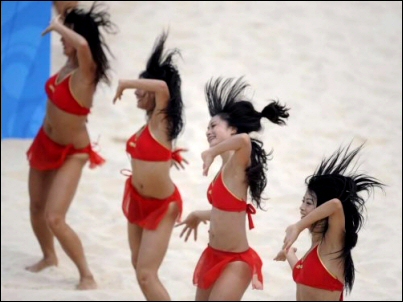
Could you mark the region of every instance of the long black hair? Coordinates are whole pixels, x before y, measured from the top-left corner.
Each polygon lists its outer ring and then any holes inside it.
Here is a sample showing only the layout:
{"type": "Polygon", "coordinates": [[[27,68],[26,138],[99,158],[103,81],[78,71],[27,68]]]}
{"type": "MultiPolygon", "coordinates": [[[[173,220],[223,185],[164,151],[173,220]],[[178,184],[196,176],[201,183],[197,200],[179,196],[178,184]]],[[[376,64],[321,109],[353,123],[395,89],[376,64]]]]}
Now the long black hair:
{"type": "MultiPolygon", "coordinates": [[[[256,111],[251,101],[244,96],[244,91],[249,85],[241,77],[237,79],[231,78],[224,79],[220,77],[219,78],[210,80],[205,87],[205,91],[209,112],[211,117],[218,116],[227,122],[229,126],[234,127],[238,133],[248,133],[262,131],[261,117],[265,117],[275,124],[281,125],[285,125],[285,121],[289,116],[288,109],[284,106],[280,105],[278,101],[273,101],[260,112],[256,111]]],[[[246,170],[249,186],[250,194],[257,207],[262,209],[261,202],[262,198],[261,195],[267,184],[267,179],[265,173],[267,170],[267,162],[270,158],[272,152],[267,153],[263,148],[263,142],[255,138],[251,138],[252,149],[251,154],[251,164],[246,170]]]]}
{"type": "Polygon", "coordinates": [[[102,4],[95,1],[94,2],[88,11],[81,8],[74,8],[70,10],[65,17],[64,24],[71,25],[73,30],[85,38],[90,48],[93,59],[96,65],[96,72],[94,81],[96,85],[99,81],[103,81],[110,85],[110,79],[108,75],[108,72],[110,68],[110,64],[106,52],[107,50],[113,58],[113,55],[105,41],[105,40],[99,29],[102,26],[107,33],[117,33],[117,28],[115,24],[111,22],[109,12],[102,10],[102,4]]]}
{"type": "Polygon", "coordinates": [[[176,55],[180,55],[180,51],[178,49],[168,50],[164,53],[164,47],[168,34],[167,32],[164,32],[157,38],[150,57],[147,62],[146,69],[140,73],[140,78],[157,79],[165,81],[168,87],[170,95],[170,100],[166,108],[162,112],[166,114],[168,125],[168,131],[170,139],[173,140],[178,137],[184,126],[183,115],[183,104],[181,90],[181,78],[177,67],[173,62],[173,57],[176,55]]]}
{"type": "MultiPolygon", "coordinates": [[[[358,172],[356,163],[352,168],[350,172],[346,172],[353,160],[362,148],[364,144],[362,144],[357,148],[350,151],[351,142],[347,147],[340,147],[327,159],[323,159],[321,163],[314,173],[305,180],[308,190],[316,194],[317,202],[317,207],[330,200],[336,198],[340,200],[342,204],[345,218],[345,242],[344,247],[339,258],[344,258],[344,270],[346,291],[351,292],[354,283],[355,275],[355,269],[351,253],[357,242],[358,238],[358,232],[362,226],[364,221],[363,212],[365,209],[365,199],[357,194],[365,190],[369,196],[373,191],[377,187],[383,190],[384,185],[375,178],[358,172]]],[[[321,231],[323,238],[328,228],[328,218],[323,220],[323,227],[321,231]]]]}

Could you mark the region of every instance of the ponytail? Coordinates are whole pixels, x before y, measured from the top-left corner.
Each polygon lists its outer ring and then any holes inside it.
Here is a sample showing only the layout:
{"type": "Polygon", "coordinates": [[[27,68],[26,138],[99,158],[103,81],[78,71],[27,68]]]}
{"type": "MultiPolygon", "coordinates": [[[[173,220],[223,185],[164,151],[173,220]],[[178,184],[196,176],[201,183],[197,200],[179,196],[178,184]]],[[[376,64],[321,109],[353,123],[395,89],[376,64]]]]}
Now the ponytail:
{"type": "Polygon", "coordinates": [[[285,106],[280,105],[278,101],[272,101],[270,104],[265,107],[261,113],[261,117],[265,117],[268,119],[272,122],[279,125],[285,125],[285,119],[289,118],[288,108],[285,106]]]}

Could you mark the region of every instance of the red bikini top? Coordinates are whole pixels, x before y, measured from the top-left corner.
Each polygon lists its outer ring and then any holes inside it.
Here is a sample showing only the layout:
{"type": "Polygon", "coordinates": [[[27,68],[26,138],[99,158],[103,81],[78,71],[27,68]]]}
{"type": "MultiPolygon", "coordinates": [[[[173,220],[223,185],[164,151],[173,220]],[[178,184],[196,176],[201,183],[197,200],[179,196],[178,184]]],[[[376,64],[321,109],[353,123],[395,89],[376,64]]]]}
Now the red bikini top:
{"type": "Polygon", "coordinates": [[[147,161],[165,161],[174,160],[180,163],[183,159],[179,153],[183,149],[179,149],[173,152],[168,149],[155,139],[150,130],[148,124],[143,127],[144,128],[138,136],[136,133],[129,138],[126,143],[126,152],[130,154],[131,158],[136,159],[147,161]]]}
{"type": "Polygon", "coordinates": [[[256,213],[256,209],[252,205],[241,199],[238,199],[233,193],[228,190],[223,181],[222,170],[216,178],[210,185],[208,189],[207,196],[209,202],[215,207],[223,211],[238,212],[244,211],[248,214],[249,230],[254,228],[253,220],[251,215],[256,213]]]}
{"type": "MultiPolygon", "coordinates": [[[[331,291],[343,291],[344,287],[343,283],[340,281],[326,269],[320,258],[318,249],[318,245],[304,258],[306,259],[301,258],[296,264],[293,269],[293,278],[295,282],[308,286],[312,287],[326,290],[331,291]]],[[[343,297],[343,295],[341,295],[341,302],[343,297]]]]}
{"type": "Polygon", "coordinates": [[[88,115],[91,109],[81,106],[77,100],[73,95],[70,88],[70,79],[73,72],[67,76],[59,83],[57,83],[58,77],[58,73],[49,78],[46,83],[45,88],[48,98],[60,109],[68,113],[79,115],[88,115]]]}

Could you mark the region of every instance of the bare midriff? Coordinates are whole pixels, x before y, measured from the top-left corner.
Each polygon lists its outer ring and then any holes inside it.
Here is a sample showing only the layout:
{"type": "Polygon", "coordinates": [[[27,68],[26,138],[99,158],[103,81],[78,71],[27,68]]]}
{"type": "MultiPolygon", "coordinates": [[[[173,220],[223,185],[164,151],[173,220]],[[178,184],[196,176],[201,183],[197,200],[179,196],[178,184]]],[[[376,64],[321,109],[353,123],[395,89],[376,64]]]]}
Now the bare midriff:
{"type": "Polygon", "coordinates": [[[68,113],[60,109],[50,101],[48,99],[47,106],[47,110],[43,125],[44,130],[51,140],[61,145],[66,145],[73,144],[76,149],[80,149],[85,147],[89,145],[90,140],[86,125],[87,120],[87,116],[81,115],[76,115],[68,113]]]}
{"type": "Polygon", "coordinates": [[[209,234],[209,245],[214,248],[219,250],[231,252],[243,252],[249,249],[249,245],[247,239],[245,224],[246,222],[246,214],[244,211],[238,212],[233,212],[223,211],[213,207],[211,212],[209,234]]]}
{"type": "Polygon", "coordinates": [[[132,173],[132,184],[136,189],[141,196],[160,199],[164,199],[172,195],[175,189],[174,184],[170,176],[170,170],[172,163],[171,161],[155,162],[146,161],[135,159],[131,159],[132,173]]]}

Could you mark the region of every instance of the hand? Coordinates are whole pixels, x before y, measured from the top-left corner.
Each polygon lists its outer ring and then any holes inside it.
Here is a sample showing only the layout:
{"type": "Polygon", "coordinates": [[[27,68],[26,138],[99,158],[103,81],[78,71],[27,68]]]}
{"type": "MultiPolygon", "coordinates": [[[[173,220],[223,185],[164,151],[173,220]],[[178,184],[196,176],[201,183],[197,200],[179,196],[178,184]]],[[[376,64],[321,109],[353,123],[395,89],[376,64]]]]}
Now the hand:
{"type": "Polygon", "coordinates": [[[282,248],[287,255],[289,249],[296,240],[298,237],[300,233],[300,231],[297,225],[298,224],[292,224],[286,228],[286,233],[285,237],[283,241],[283,246],[282,248]]]}
{"type": "Polygon", "coordinates": [[[115,96],[113,100],[113,104],[115,104],[115,102],[119,99],[120,101],[123,94],[123,92],[125,88],[123,86],[121,80],[120,82],[119,80],[118,85],[115,96]]]}
{"type": "Polygon", "coordinates": [[[61,15],[57,15],[56,17],[52,19],[49,26],[42,32],[41,36],[43,36],[54,30],[55,30],[56,26],[60,24],[61,24],[61,15]]]}
{"type": "Polygon", "coordinates": [[[257,274],[253,274],[252,279],[252,289],[261,290],[263,290],[263,284],[258,280],[258,276],[257,274]]]}
{"type": "Polygon", "coordinates": [[[63,17],[72,9],[76,8],[78,5],[78,1],[53,1],[53,6],[57,13],[58,14],[62,15],[63,17]]]}
{"type": "MultiPolygon", "coordinates": [[[[276,261],[284,261],[288,258],[286,258],[286,254],[284,250],[280,250],[279,252],[273,260],[276,261]]],[[[294,247],[290,247],[292,248],[288,251],[290,253],[291,252],[295,254],[297,250],[298,249],[294,247]]]]}
{"type": "Polygon", "coordinates": [[[201,156],[203,161],[203,175],[206,176],[207,176],[209,168],[213,162],[215,157],[211,154],[211,151],[207,150],[203,152],[202,152],[201,156]]]}
{"type": "Polygon", "coordinates": [[[172,152],[172,164],[177,168],[175,169],[180,170],[180,168],[185,169],[185,166],[181,163],[184,162],[185,164],[189,164],[189,163],[186,159],[181,156],[180,152],[186,152],[189,150],[185,148],[178,148],[172,152]]]}
{"type": "Polygon", "coordinates": [[[206,225],[206,220],[203,220],[198,216],[196,210],[195,212],[191,212],[184,221],[175,225],[175,227],[182,226],[180,225],[185,225],[180,234],[180,239],[184,235],[186,231],[185,239],[186,243],[188,239],[192,232],[193,230],[194,232],[194,241],[198,240],[197,239],[197,229],[200,222],[202,222],[206,225]]]}

